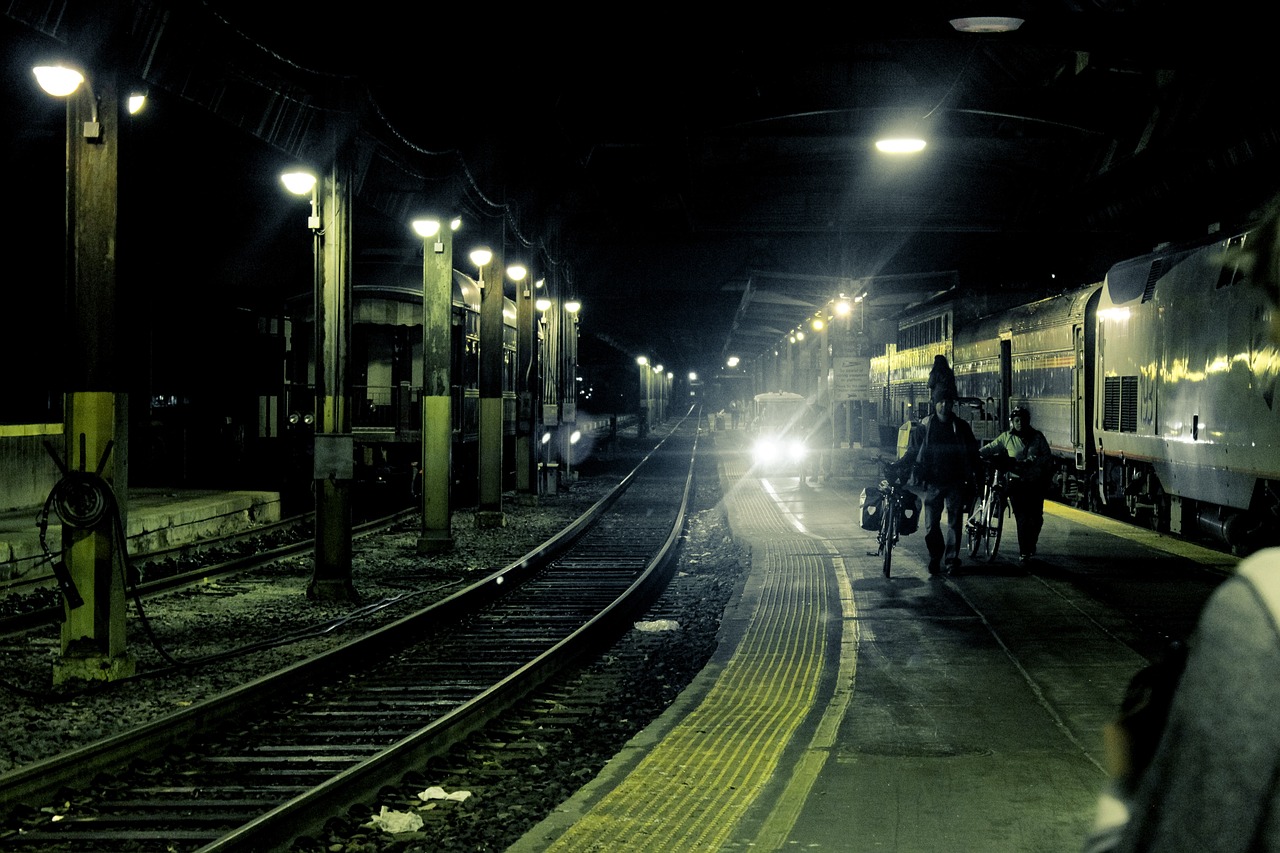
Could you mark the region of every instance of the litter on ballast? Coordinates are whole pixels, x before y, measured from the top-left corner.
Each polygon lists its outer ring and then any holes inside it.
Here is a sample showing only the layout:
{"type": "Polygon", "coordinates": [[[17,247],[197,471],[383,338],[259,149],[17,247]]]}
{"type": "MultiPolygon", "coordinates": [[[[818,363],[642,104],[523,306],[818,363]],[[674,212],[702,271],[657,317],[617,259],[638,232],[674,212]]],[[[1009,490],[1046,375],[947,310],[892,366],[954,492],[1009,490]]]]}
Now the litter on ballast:
{"type": "Polygon", "coordinates": [[[449,793],[442,788],[437,786],[432,786],[418,793],[419,799],[426,801],[440,799],[451,800],[461,802],[471,797],[471,791],[460,790],[449,793]]]}
{"type": "Polygon", "coordinates": [[[371,822],[377,828],[389,833],[396,833],[415,832],[422,828],[423,820],[419,815],[411,813],[392,810],[383,805],[379,814],[372,817],[371,822]]]}
{"type": "Polygon", "coordinates": [[[679,624],[677,620],[663,619],[662,620],[644,621],[634,623],[634,626],[637,630],[649,632],[671,631],[679,629],[679,624]]]}

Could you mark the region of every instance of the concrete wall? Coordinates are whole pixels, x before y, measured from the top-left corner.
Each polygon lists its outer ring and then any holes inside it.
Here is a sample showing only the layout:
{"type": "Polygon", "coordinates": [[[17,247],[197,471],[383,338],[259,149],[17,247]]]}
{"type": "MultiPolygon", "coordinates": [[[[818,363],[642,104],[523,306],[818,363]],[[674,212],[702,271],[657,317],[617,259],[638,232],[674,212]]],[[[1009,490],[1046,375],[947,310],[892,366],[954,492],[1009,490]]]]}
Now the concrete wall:
{"type": "Polygon", "coordinates": [[[0,512],[42,505],[60,476],[57,465],[44,447],[45,440],[51,443],[60,451],[63,443],[60,424],[48,426],[38,425],[18,427],[0,427],[0,512]],[[20,430],[27,434],[14,434],[20,430]],[[46,430],[57,432],[39,432],[46,430]]]}

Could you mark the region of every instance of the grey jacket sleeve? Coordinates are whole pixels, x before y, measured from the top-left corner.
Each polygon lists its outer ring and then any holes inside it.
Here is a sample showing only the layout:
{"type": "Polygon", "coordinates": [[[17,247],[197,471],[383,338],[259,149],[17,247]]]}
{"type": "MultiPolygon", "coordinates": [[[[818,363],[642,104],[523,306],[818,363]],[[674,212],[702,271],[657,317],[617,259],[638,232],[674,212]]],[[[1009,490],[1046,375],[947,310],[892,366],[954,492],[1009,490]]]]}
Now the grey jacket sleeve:
{"type": "MultiPolygon", "coordinates": [[[[1250,581],[1238,576],[1223,583],[1206,604],[1191,644],[1187,666],[1172,705],[1169,722],[1151,765],[1133,798],[1130,821],[1117,849],[1118,853],[1248,853],[1259,850],[1280,850],[1280,792],[1276,783],[1280,765],[1280,636],[1274,618],[1250,581]]],[[[1250,557],[1272,561],[1271,570],[1280,573],[1280,548],[1250,557]]]]}

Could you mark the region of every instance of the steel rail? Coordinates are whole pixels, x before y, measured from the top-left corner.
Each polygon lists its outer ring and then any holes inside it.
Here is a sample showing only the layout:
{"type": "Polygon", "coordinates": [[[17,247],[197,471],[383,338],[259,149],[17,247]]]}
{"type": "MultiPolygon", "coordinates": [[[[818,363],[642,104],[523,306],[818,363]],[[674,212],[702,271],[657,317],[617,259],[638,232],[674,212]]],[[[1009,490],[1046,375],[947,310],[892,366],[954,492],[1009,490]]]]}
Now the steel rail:
{"type": "MultiPolygon", "coordinates": [[[[629,489],[657,451],[656,447],[617,487],[556,536],[518,560],[419,613],[401,619],[371,635],[130,732],[0,777],[0,803],[14,803],[48,796],[58,789],[83,787],[100,772],[138,759],[156,756],[170,744],[208,734],[262,701],[262,697],[347,671],[364,662],[386,656],[390,650],[421,639],[425,627],[455,623],[481,606],[488,606],[534,578],[587,534],[629,489]]],[[[338,773],[335,777],[260,816],[203,848],[210,850],[260,848],[280,843],[306,821],[332,813],[339,802],[358,801],[396,772],[412,766],[491,718],[587,649],[599,646],[602,635],[619,630],[620,621],[643,608],[667,581],[662,568],[668,564],[683,525],[692,479],[691,460],[673,525],[626,591],[570,634],[462,704],[391,746],[338,773]]]]}
{"type": "MultiPolygon", "coordinates": [[[[131,587],[129,592],[143,598],[203,583],[208,579],[242,571],[250,571],[271,563],[305,555],[314,551],[314,540],[309,538],[295,543],[287,544],[176,573],[131,587]]],[[[65,618],[63,606],[59,605],[35,608],[27,612],[0,617],[0,637],[11,636],[48,624],[59,623],[65,618]]],[[[387,516],[365,522],[353,527],[353,536],[364,536],[384,530],[413,512],[402,510],[387,516]]],[[[241,539],[253,539],[262,535],[262,530],[255,529],[200,542],[201,546],[218,546],[241,539]]],[[[145,559],[162,559],[162,554],[193,550],[193,543],[173,549],[141,555],[131,555],[130,560],[135,563],[145,559]]],[[[50,574],[47,578],[51,588],[56,588],[56,582],[50,574]]]]}

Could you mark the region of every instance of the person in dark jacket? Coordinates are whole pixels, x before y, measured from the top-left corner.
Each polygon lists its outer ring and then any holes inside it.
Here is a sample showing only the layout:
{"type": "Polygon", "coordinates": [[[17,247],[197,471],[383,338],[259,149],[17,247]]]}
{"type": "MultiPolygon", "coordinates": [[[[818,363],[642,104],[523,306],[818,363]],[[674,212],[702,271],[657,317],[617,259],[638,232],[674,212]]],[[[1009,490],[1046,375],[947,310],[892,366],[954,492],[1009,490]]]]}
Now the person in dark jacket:
{"type": "Polygon", "coordinates": [[[943,388],[933,394],[934,413],[924,418],[919,427],[912,431],[907,450],[900,464],[914,470],[917,481],[925,485],[924,508],[925,543],[929,554],[929,572],[936,575],[945,570],[949,572],[960,564],[959,550],[962,539],[962,522],[967,503],[981,471],[977,442],[970,425],[954,413],[955,394],[943,388]],[[946,530],[944,535],[941,520],[946,511],[946,530]]]}
{"type": "Polygon", "coordinates": [[[927,379],[927,386],[931,399],[935,399],[940,394],[949,394],[953,399],[958,397],[958,389],[954,371],[945,355],[937,353],[927,379]]]}

